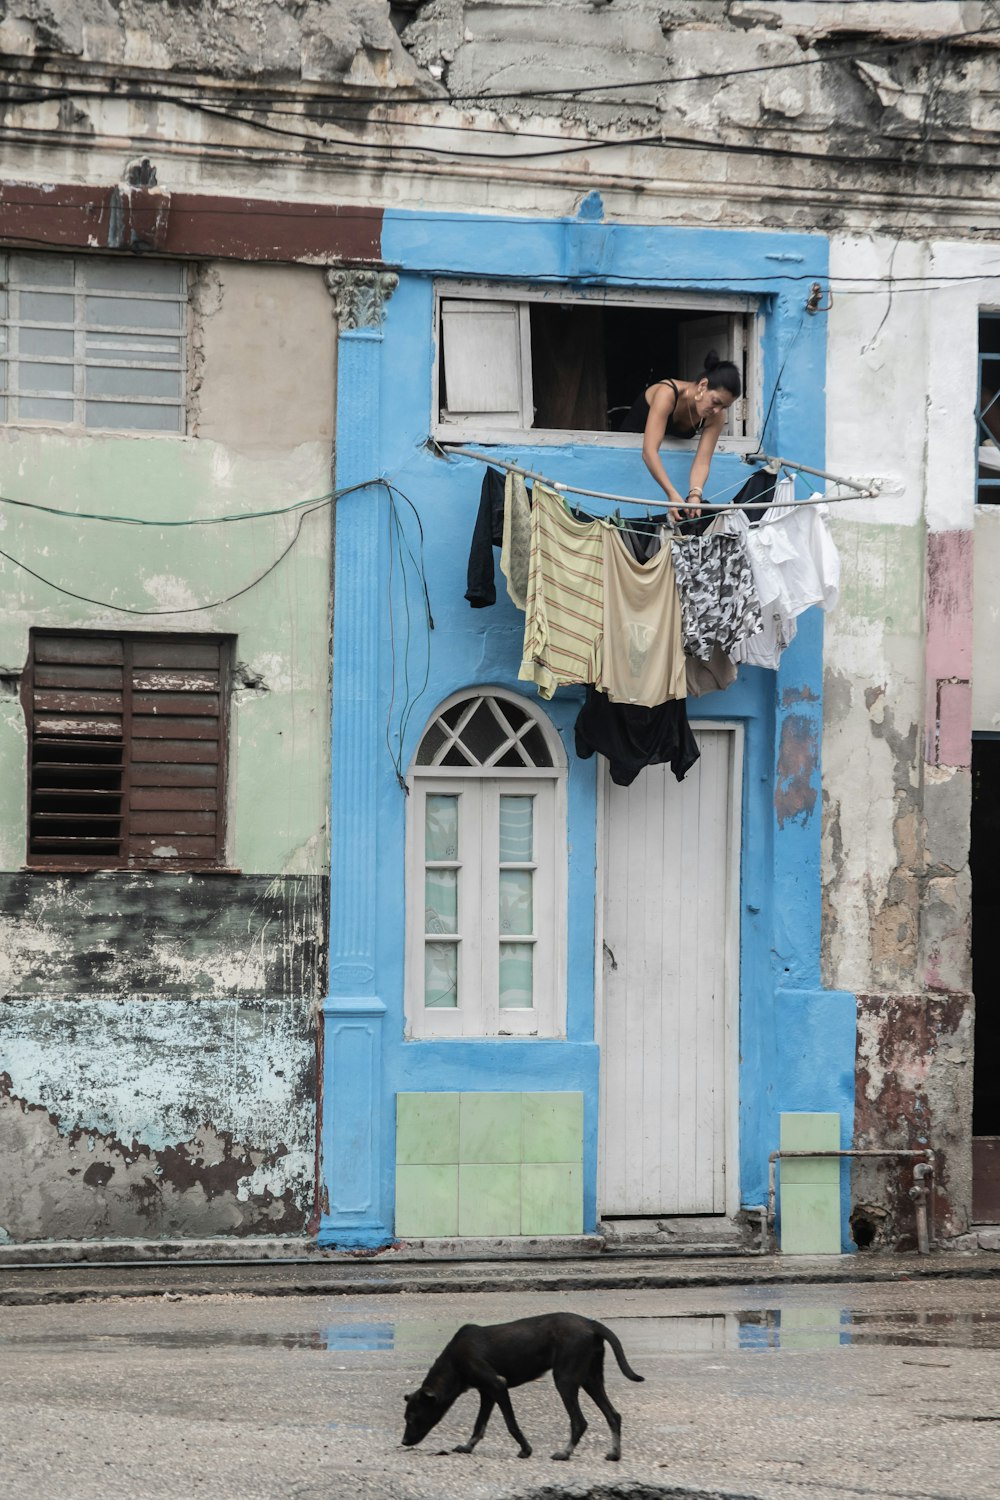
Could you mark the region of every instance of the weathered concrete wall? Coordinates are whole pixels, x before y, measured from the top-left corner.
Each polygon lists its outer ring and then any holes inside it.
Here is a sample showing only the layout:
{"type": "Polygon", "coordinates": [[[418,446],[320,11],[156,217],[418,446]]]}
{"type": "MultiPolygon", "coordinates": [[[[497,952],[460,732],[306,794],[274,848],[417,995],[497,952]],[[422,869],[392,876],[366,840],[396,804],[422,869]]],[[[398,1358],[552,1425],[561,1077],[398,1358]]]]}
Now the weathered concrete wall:
{"type": "Polygon", "coordinates": [[[417,84],[420,75],[397,39],[385,0],[338,0],[337,4],[297,3],[287,0],[188,0],[182,5],[163,0],[9,0],[0,19],[0,51],[42,60],[54,54],[115,67],[174,70],[232,79],[331,81],[350,87],[400,88],[417,84]]]}
{"type": "MultiPolygon", "coordinates": [[[[940,244],[897,247],[893,269],[898,276],[969,276],[944,288],[839,298],[830,315],[828,464],[834,472],[888,476],[896,493],[839,507],[833,528],[844,559],[844,591],[839,609],[827,622],[824,740],[824,974],[859,995],[857,1144],[872,1147],[932,1147],[941,1153],[936,1205],[939,1229],[953,1234],[965,1228],[971,1208],[971,1092],[973,1060],[969,844],[972,685],[980,715],[1000,711],[991,699],[992,662],[981,685],[972,639],[987,640],[991,591],[973,598],[973,555],[979,572],[979,523],[973,532],[977,322],[990,251],[940,244]]],[[[913,1211],[904,1198],[911,1177],[897,1168],[864,1166],[854,1173],[859,1212],[889,1241],[911,1233],[913,1211]]],[[[833,241],[831,274],[886,275],[895,241],[833,241]]]]}
{"type": "MultiPolygon", "coordinates": [[[[327,915],[331,526],[329,508],[305,517],[292,551],[260,584],[254,583],[293,540],[300,517],[279,515],[222,526],[137,528],[8,508],[0,516],[4,549],[65,589],[108,603],[88,606],[1,562],[5,606],[0,631],[0,1074],[0,1229],[12,1239],[303,1232],[315,1208],[316,1004],[324,992],[327,915]],[[155,871],[57,875],[22,870],[26,849],[26,736],[18,690],[31,626],[224,632],[237,638],[230,722],[228,860],[238,874],[196,876],[155,871]],[[117,613],[112,602],[169,614],[140,616],[117,613]],[[250,591],[208,610],[185,609],[235,594],[250,591]]],[[[206,265],[192,275],[188,437],[9,429],[0,458],[2,493],[60,508],[172,521],[283,507],[329,491],[335,379],[335,311],[318,269],[206,265]]]]}

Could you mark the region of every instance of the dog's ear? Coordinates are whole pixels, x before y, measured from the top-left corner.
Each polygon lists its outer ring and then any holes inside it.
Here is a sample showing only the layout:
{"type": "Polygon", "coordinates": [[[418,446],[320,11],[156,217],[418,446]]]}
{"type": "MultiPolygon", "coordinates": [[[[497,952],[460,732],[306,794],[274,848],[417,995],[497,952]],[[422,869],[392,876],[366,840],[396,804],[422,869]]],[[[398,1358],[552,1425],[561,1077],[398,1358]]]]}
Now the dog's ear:
{"type": "Polygon", "coordinates": [[[409,1402],[413,1400],[416,1393],[404,1393],[404,1401],[409,1402]]]}

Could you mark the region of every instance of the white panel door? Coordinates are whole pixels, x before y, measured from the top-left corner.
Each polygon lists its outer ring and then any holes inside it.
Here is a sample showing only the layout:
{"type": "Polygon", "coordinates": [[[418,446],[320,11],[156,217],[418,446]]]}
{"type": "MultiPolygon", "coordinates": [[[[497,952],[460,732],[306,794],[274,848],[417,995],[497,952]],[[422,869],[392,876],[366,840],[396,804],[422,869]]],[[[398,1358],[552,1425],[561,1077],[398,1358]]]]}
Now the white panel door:
{"type": "Polygon", "coordinates": [[[738,1023],[739,734],[734,729],[695,729],[702,756],[680,785],[666,766],[646,767],[628,789],[605,780],[603,802],[603,981],[601,988],[600,1212],[605,1215],[722,1214],[737,1206],[727,1203],[727,1151],[735,1134],[735,1051],[738,1023]]]}

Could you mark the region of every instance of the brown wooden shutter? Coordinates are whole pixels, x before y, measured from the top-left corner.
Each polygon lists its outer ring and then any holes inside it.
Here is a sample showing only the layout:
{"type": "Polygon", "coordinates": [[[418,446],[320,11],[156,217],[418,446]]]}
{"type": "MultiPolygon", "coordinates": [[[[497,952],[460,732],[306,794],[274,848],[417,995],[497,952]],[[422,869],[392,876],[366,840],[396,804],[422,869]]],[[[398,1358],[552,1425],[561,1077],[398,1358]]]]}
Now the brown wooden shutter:
{"type": "Polygon", "coordinates": [[[203,638],[130,636],[34,636],[31,669],[30,704],[32,750],[30,859],[31,863],[145,867],[219,865],[223,858],[226,642],[203,638]]]}

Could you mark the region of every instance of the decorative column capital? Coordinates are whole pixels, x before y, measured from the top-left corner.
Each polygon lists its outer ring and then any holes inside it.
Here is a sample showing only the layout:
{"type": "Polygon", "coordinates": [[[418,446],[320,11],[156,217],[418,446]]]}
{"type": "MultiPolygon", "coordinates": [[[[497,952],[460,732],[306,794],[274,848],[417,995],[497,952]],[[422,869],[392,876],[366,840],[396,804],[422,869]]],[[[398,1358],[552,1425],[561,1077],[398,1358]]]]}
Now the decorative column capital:
{"type": "Polygon", "coordinates": [[[332,269],[325,272],[326,285],[335,302],[340,331],[381,327],[384,318],[385,305],[397,287],[399,279],[397,273],[372,270],[352,270],[332,269]]]}

